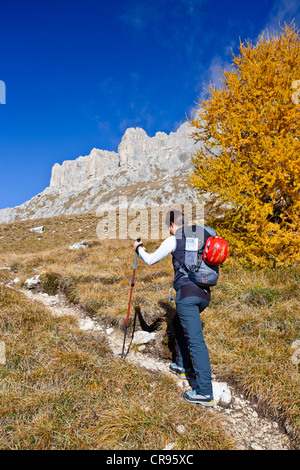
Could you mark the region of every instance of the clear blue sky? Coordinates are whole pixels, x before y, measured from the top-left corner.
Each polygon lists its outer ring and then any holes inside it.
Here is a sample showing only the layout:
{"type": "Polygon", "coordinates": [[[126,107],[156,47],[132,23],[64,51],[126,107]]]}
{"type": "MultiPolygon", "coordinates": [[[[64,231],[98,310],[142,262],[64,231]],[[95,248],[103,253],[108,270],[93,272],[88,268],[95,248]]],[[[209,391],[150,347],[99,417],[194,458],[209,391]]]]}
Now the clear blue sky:
{"type": "Polygon", "coordinates": [[[237,52],[239,38],[256,40],[265,28],[278,29],[278,24],[295,18],[296,26],[300,26],[300,0],[214,0],[50,0],[7,0],[0,3],[0,79],[6,84],[6,104],[0,104],[0,208],[16,206],[36,195],[49,185],[51,170],[54,163],[89,154],[92,148],[116,150],[127,127],[142,127],[151,137],[158,131],[170,132],[175,130],[190,112],[210,81],[217,84],[221,75],[220,67],[229,67],[233,51],[237,52]]]}

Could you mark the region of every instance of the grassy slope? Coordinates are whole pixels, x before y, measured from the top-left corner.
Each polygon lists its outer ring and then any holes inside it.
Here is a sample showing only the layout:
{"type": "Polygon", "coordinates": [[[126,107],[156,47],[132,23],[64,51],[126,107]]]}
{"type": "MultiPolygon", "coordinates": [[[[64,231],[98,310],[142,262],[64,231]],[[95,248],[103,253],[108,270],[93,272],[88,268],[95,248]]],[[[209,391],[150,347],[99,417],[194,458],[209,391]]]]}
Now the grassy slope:
{"type": "MultiPolygon", "coordinates": [[[[111,297],[117,306],[123,287],[115,293],[110,289],[121,281],[127,292],[130,268],[127,264],[126,254],[119,250],[118,254],[125,263],[117,277],[113,268],[108,265],[108,259],[114,252],[113,246],[95,242],[93,247],[85,252],[69,251],[66,246],[81,239],[94,237],[95,219],[88,217],[71,217],[0,226],[1,247],[0,266],[10,266],[10,270],[0,270],[0,339],[6,346],[6,364],[0,367],[1,392],[0,399],[1,430],[0,449],[163,449],[167,444],[175,443],[175,449],[231,449],[233,444],[223,431],[217,418],[185,403],[172,379],[149,373],[113,357],[99,333],[80,332],[74,319],[68,318],[53,318],[41,304],[31,302],[18,291],[4,287],[1,283],[18,276],[21,282],[38,272],[44,271],[44,288],[52,294],[59,288],[63,289],[71,300],[80,302],[83,291],[85,306],[93,312],[101,305],[106,305],[111,297]],[[29,227],[45,225],[45,232],[41,235],[28,232],[29,227]],[[177,430],[180,425],[186,428],[184,436],[177,430]],[[77,232],[81,226],[84,232],[77,232]]],[[[127,302],[128,298],[124,294],[121,301],[127,302]]],[[[111,316],[114,308],[111,304],[111,316]]]]}
{"type": "MultiPolygon", "coordinates": [[[[203,315],[204,331],[210,353],[213,370],[219,377],[234,382],[250,397],[257,398],[262,409],[275,416],[293,430],[294,436],[299,436],[299,370],[292,360],[292,342],[300,338],[299,309],[299,267],[288,271],[281,269],[271,271],[245,270],[233,260],[228,260],[221,272],[220,282],[213,292],[212,302],[203,315]]],[[[126,316],[133,260],[132,243],[128,240],[115,240],[99,241],[95,236],[97,218],[91,214],[84,216],[62,217],[53,219],[0,226],[0,264],[10,266],[14,272],[0,271],[2,277],[18,277],[20,282],[41,271],[44,290],[51,293],[61,290],[65,292],[71,302],[81,303],[92,316],[105,318],[110,322],[123,326],[126,316]],[[88,250],[70,251],[66,246],[85,238],[94,239],[92,246],[88,250]],[[28,232],[28,228],[43,224],[46,231],[41,235],[28,232]]],[[[171,359],[167,336],[172,308],[167,301],[168,290],[171,286],[172,272],[170,259],[166,259],[156,266],[148,267],[139,261],[134,292],[133,305],[140,313],[140,318],[148,323],[160,322],[161,347],[155,352],[171,359]]],[[[167,399],[165,414],[170,406],[186,407],[184,413],[194,414],[193,410],[178,399],[178,391],[161,379],[150,377],[124,364],[122,379],[131,383],[129,375],[143,378],[136,382],[129,399],[134,413],[136,396],[142,397],[140,407],[145,405],[143,392],[134,393],[145,381],[149,384],[157,383],[166,388],[161,395],[167,399]]],[[[125,440],[124,448],[141,447],[138,436],[133,437],[136,433],[143,434],[148,426],[142,417],[142,428],[134,428],[125,440]]],[[[196,448],[196,437],[189,436],[184,443],[176,438],[179,448],[196,448]]],[[[158,437],[152,438],[154,448],[175,437],[168,434],[174,426],[170,425],[166,435],[157,443],[158,437]]],[[[117,436],[122,429],[115,415],[109,428],[117,436]]],[[[229,444],[225,436],[220,441],[214,437],[217,448],[224,448],[229,444]]],[[[112,366],[101,356],[103,374],[112,366]]],[[[145,242],[148,251],[154,250],[160,242],[145,242]]],[[[116,376],[121,374],[119,363],[110,359],[114,365],[116,376]]],[[[87,354],[100,359],[97,351],[90,348],[87,354]]],[[[84,441],[83,446],[96,447],[100,444],[84,441]]],[[[198,412],[190,418],[193,422],[204,415],[198,412]]],[[[211,422],[205,432],[213,431],[215,423],[211,422]]],[[[75,441],[74,448],[80,448],[80,441],[75,441]]],[[[54,445],[50,437],[49,443],[39,445],[54,445]]],[[[212,441],[207,448],[215,448],[212,441]]],[[[160,419],[164,424],[164,411],[160,419]]],[[[74,387],[74,403],[77,391],[74,387]]],[[[65,446],[73,446],[70,440],[65,446]]],[[[157,432],[150,426],[154,436],[157,432]]],[[[200,438],[199,446],[204,445],[200,438]]],[[[112,415],[114,407],[110,407],[112,415]]]]}
{"type": "Polygon", "coordinates": [[[1,367],[1,430],[0,449],[161,449],[171,442],[176,442],[178,449],[230,449],[230,442],[218,427],[218,422],[178,398],[178,390],[173,381],[156,375],[152,375],[111,356],[104,339],[95,334],[79,331],[74,320],[68,317],[54,318],[38,303],[28,301],[20,292],[0,286],[1,314],[1,337],[6,345],[7,364],[1,367]],[[178,433],[176,427],[189,423],[185,437],[178,433]]]}

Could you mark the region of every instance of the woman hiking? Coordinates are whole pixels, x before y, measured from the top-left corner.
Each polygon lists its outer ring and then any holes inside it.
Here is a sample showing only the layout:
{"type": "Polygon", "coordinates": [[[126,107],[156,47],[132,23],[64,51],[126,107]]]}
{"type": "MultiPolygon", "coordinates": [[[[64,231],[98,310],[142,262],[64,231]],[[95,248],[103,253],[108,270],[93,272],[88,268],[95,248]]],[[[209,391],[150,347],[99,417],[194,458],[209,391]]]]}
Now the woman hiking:
{"type": "MultiPolygon", "coordinates": [[[[193,369],[196,381],[194,390],[184,392],[184,398],[189,402],[206,406],[214,406],[210,361],[207,347],[204,339],[200,314],[209,304],[211,296],[209,287],[200,287],[190,280],[180,267],[184,264],[185,250],[185,239],[183,235],[187,222],[182,212],[175,210],[167,213],[166,222],[171,235],[165,239],[157,250],[151,254],[147,253],[140,242],[134,242],[134,247],[140,258],[148,265],[152,265],[164,259],[167,255],[172,254],[172,259],[174,270],[173,286],[176,291],[176,313],[173,320],[175,335],[176,362],[170,364],[170,370],[183,378],[193,369]]],[[[202,225],[201,229],[207,238],[216,232],[211,229],[202,225]]]]}

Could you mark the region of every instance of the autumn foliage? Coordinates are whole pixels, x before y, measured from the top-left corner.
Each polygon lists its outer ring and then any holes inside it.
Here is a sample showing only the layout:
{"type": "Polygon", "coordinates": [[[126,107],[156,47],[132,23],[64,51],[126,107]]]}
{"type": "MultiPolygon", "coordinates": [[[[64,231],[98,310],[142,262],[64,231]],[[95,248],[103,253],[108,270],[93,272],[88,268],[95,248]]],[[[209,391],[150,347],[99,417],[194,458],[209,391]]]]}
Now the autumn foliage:
{"type": "Polygon", "coordinates": [[[189,122],[196,128],[192,137],[203,145],[193,156],[194,169],[189,180],[201,195],[210,192],[210,202],[207,208],[210,222],[229,243],[233,252],[248,262],[258,265],[293,263],[300,260],[300,236],[299,231],[300,197],[300,51],[299,30],[293,25],[287,25],[277,34],[264,33],[255,46],[249,41],[240,44],[238,55],[233,55],[232,70],[223,72],[222,86],[219,90],[211,85],[209,89],[209,98],[200,101],[198,110],[189,122]]]}

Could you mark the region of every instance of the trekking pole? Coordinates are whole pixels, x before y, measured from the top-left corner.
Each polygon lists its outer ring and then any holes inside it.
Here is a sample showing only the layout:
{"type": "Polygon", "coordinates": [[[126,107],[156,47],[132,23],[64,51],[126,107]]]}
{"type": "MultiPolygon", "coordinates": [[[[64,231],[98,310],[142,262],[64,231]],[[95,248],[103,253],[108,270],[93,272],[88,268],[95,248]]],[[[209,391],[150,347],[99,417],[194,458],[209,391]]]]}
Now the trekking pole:
{"type": "MultiPolygon", "coordinates": [[[[122,353],[120,354],[123,359],[124,357],[125,359],[126,355],[124,352],[126,339],[127,331],[129,324],[129,318],[131,302],[132,294],[134,285],[135,273],[137,265],[138,255],[138,254],[137,250],[136,250],[134,262],[133,273],[132,275],[131,286],[129,301],[128,307],[127,316],[125,327],[124,340],[123,344],[122,353]]],[[[140,237],[138,240],[137,238],[137,242],[139,242],[141,241],[140,237]]]]}

